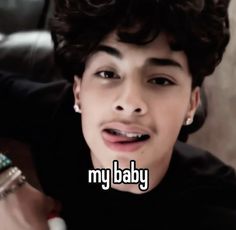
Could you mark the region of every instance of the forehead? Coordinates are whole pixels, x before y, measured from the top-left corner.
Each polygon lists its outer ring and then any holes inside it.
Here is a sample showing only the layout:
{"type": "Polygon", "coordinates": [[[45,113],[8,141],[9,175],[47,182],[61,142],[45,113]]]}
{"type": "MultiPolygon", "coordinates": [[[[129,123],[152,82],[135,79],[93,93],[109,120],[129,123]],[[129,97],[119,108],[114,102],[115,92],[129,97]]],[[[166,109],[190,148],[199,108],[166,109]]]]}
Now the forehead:
{"type": "Polygon", "coordinates": [[[170,45],[171,37],[164,33],[160,33],[158,37],[157,37],[151,42],[144,44],[138,45],[140,44],[136,44],[124,42],[121,41],[116,32],[116,31],[111,32],[113,33],[108,34],[108,35],[100,44],[110,45],[111,46],[115,48],[120,48],[118,49],[124,52],[122,53],[129,53],[133,51],[137,51],[136,52],[140,50],[141,52],[145,51],[148,52],[155,53],[158,51],[159,54],[170,54],[174,52],[170,49],[170,45]],[[128,51],[127,49],[128,47],[128,51]]]}
{"type": "Polygon", "coordinates": [[[128,64],[126,65],[133,64],[140,67],[150,62],[147,60],[156,59],[162,59],[167,60],[167,62],[177,63],[181,67],[183,71],[189,72],[187,57],[183,51],[173,51],[170,46],[170,42],[173,41],[171,37],[164,33],[160,33],[152,42],[140,45],[135,44],[131,43],[122,42],[117,35],[115,31],[107,36],[104,40],[102,40],[97,49],[92,53],[87,61],[87,66],[93,61],[97,62],[97,58],[101,57],[103,61],[107,61],[109,57],[115,58],[119,60],[124,64],[121,65],[128,64]],[[106,48],[105,53],[103,47],[101,50],[101,46],[106,48]]]}

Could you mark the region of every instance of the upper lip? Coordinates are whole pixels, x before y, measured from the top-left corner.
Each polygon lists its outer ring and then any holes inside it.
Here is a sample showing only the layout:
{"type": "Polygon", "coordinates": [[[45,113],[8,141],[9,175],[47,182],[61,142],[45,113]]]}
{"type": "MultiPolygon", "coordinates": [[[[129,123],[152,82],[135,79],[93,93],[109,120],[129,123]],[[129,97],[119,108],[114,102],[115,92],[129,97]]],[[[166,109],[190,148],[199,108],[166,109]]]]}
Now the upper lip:
{"type": "Polygon", "coordinates": [[[133,133],[137,134],[148,135],[150,136],[150,130],[145,127],[144,127],[140,125],[129,123],[120,122],[114,121],[116,122],[109,122],[103,125],[102,128],[103,131],[107,129],[114,129],[129,133],[133,133]]]}

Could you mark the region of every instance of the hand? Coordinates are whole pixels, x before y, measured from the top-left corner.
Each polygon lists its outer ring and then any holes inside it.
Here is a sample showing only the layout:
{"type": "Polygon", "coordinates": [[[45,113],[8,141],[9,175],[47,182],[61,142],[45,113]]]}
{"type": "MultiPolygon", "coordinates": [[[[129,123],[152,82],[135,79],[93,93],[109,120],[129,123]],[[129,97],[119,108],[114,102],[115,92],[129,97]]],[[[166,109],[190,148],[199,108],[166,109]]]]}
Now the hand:
{"type": "Polygon", "coordinates": [[[0,217],[1,229],[8,230],[49,230],[47,219],[48,215],[54,208],[55,203],[52,198],[45,196],[44,194],[27,183],[26,183],[15,191],[15,192],[10,194],[6,197],[0,201],[0,217]]]}

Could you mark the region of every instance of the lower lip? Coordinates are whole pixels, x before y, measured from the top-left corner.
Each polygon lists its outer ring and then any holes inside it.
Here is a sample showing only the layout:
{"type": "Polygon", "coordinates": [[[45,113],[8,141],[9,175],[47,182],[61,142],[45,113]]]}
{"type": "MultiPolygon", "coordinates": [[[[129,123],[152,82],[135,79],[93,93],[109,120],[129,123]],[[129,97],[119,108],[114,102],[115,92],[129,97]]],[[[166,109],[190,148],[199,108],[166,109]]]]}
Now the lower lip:
{"type": "Polygon", "coordinates": [[[103,132],[105,133],[102,133],[103,140],[106,146],[112,150],[116,151],[125,152],[134,152],[138,150],[145,144],[146,144],[147,140],[138,142],[126,143],[122,143],[109,141],[109,138],[110,134],[103,132]]]}

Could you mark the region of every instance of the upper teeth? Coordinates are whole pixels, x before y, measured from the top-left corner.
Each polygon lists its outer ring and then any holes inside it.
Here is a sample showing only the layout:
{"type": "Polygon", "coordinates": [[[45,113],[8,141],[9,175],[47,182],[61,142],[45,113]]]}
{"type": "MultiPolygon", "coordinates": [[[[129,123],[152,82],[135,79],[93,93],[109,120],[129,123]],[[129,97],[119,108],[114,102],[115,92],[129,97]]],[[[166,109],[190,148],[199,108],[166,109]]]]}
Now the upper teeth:
{"type": "Polygon", "coordinates": [[[142,134],[141,134],[129,132],[122,131],[118,130],[114,130],[116,133],[130,138],[140,138],[144,135],[142,134]]]}
{"type": "Polygon", "coordinates": [[[131,138],[141,138],[142,136],[142,134],[130,133],[121,132],[123,133],[121,134],[131,138]]]}

